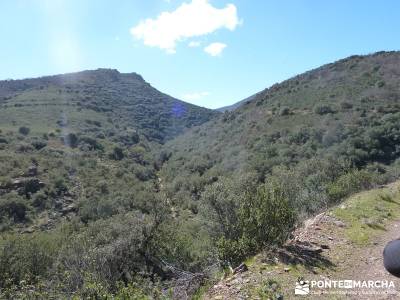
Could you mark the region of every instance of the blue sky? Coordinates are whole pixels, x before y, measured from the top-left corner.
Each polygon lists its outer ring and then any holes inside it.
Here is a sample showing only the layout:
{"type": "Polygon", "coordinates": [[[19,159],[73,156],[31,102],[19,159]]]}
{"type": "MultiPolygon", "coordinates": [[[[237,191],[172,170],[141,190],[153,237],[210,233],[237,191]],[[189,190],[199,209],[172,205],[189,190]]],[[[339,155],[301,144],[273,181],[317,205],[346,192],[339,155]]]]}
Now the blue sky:
{"type": "Polygon", "coordinates": [[[0,5],[0,79],[34,77],[97,68],[115,68],[122,72],[137,72],[156,88],[173,96],[201,106],[215,108],[234,103],[278,82],[305,71],[353,54],[367,54],[375,51],[400,49],[400,1],[337,0],[333,1],[309,0],[259,0],[145,0],[1,0],[0,5]]]}

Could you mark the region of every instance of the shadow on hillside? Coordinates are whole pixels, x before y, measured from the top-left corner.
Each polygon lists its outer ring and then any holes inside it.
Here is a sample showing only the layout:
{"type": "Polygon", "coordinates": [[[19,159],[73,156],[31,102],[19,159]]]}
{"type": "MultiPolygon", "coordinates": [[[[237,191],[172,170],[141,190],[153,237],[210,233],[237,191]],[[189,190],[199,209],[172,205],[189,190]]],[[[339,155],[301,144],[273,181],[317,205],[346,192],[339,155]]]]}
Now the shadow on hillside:
{"type": "Polygon", "coordinates": [[[287,245],[277,251],[278,258],[282,263],[289,264],[300,264],[304,266],[308,270],[315,273],[314,268],[318,268],[322,269],[333,268],[337,266],[331,261],[322,254],[324,250],[320,247],[313,246],[309,243],[305,242],[298,242],[287,245]]]}

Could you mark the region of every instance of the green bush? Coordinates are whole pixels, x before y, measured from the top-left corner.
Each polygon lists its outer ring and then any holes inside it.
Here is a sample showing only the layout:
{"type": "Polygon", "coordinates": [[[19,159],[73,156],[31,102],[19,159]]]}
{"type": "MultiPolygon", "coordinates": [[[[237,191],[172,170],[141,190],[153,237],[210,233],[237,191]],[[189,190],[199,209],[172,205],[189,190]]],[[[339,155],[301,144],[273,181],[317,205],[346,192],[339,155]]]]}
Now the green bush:
{"type": "Polygon", "coordinates": [[[15,192],[10,192],[12,193],[7,194],[0,199],[0,217],[2,218],[6,217],[7,218],[11,218],[15,223],[26,221],[27,219],[27,214],[29,207],[26,202],[26,199],[24,199],[15,192]]]}
{"type": "Polygon", "coordinates": [[[51,233],[37,233],[30,235],[21,235],[19,234],[3,236],[0,248],[0,289],[9,288],[13,284],[19,285],[23,280],[30,284],[37,283],[40,278],[44,278],[49,272],[55,260],[56,255],[62,244],[62,234],[59,232],[51,233]]]}
{"type": "Polygon", "coordinates": [[[287,199],[283,187],[274,182],[259,186],[255,195],[247,194],[246,200],[242,202],[239,212],[239,223],[243,231],[244,236],[253,240],[258,247],[262,247],[273,244],[282,244],[287,238],[293,228],[295,221],[294,211],[287,199]]]}
{"type": "Polygon", "coordinates": [[[341,176],[327,186],[327,192],[329,197],[332,201],[336,202],[351,194],[359,191],[363,189],[367,189],[372,187],[374,183],[378,181],[377,175],[371,173],[364,170],[354,170],[341,176]]]}
{"type": "Polygon", "coordinates": [[[235,265],[239,263],[247,256],[255,253],[261,249],[270,245],[282,244],[287,238],[293,228],[295,221],[295,213],[286,196],[282,187],[277,182],[269,182],[258,187],[255,192],[251,189],[237,190],[238,194],[232,198],[231,195],[235,193],[235,183],[229,181],[223,185],[219,182],[213,185],[218,190],[207,189],[206,196],[211,206],[214,210],[217,222],[222,229],[222,235],[216,243],[220,260],[224,264],[230,263],[235,265]]]}

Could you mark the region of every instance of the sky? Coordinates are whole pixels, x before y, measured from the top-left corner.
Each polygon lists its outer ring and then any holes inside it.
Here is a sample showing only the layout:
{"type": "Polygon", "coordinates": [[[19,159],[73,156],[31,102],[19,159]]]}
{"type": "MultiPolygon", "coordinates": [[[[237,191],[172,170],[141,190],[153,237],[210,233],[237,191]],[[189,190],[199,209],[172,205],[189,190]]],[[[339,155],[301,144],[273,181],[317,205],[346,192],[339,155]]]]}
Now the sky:
{"type": "Polygon", "coordinates": [[[306,71],[351,55],[371,53],[384,50],[400,50],[400,0],[336,0],[332,1],[308,0],[114,0],[0,0],[0,80],[34,77],[101,68],[112,68],[124,73],[135,72],[141,74],[153,87],[174,97],[203,107],[216,108],[235,103],[274,84],[306,71]]]}

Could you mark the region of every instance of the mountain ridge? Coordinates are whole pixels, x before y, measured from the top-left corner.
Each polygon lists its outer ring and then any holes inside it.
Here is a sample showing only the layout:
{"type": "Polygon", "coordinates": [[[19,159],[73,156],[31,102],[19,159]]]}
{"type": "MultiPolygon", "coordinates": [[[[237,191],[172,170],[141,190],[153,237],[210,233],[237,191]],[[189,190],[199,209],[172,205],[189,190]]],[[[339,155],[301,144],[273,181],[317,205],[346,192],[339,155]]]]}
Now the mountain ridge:
{"type": "MultiPolygon", "coordinates": [[[[174,98],[157,90],[144,80],[142,76],[136,73],[121,73],[114,69],[97,69],[59,75],[28,79],[5,81],[0,81],[0,105],[6,109],[16,105],[20,106],[31,105],[30,99],[35,99],[35,109],[40,109],[39,105],[55,105],[62,100],[64,104],[68,103],[70,108],[85,109],[91,110],[104,115],[117,115],[131,126],[134,122],[144,129],[150,138],[163,142],[181,132],[188,126],[198,125],[217,114],[208,109],[199,107],[174,98]],[[157,131],[160,127],[164,127],[168,124],[161,136],[157,131]],[[39,102],[40,97],[43,101],[39,102]],[[145,120],[153,120],[148,122],[145,120]]],[[[40,113],[45,114],[47,110],[43,109],[40,113]]]]}

